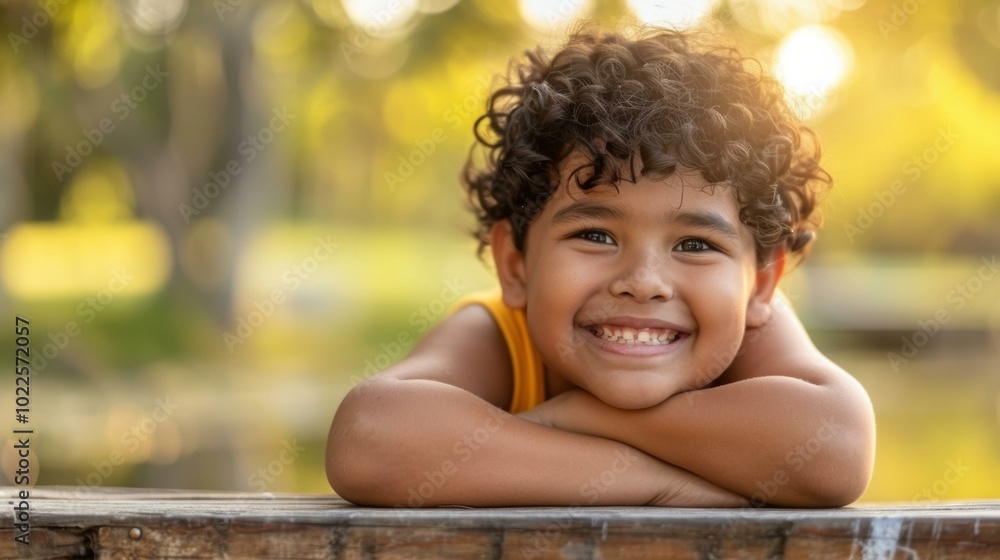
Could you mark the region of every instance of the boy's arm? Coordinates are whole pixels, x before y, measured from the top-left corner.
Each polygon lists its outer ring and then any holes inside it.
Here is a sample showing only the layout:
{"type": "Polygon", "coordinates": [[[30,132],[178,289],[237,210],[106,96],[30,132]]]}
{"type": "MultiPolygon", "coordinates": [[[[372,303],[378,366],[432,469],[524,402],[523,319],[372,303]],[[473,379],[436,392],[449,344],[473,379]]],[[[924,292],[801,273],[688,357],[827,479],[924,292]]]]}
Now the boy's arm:
{"type": "Polygon", "coordinates": [[[403,362],[354,388],[341,403],[332,424],[327,450],[327,473],[334,490],[343,498],[363,505],[416,507],[438,505],[495,506],[560,505],[606,505],[747,506],[747,500],[672,465],[667,464],[621,442],[540,426],[500,410],[509,398],[510,362],[498,330],[485,310],[472,305],[455,313],[427,336],[403,362]]]}
{"type": "Polygon", "coordinates": [[[678,394],[658,405],[643,410],[620,410],[579,389],[568,391],[526,413],[525,417],[562,429],[616,439],[748,497],[754,505],[828,507],[849,504],[862,494],[870,480],[874,455],[874,417],[868,396],[857,381],[823,356],[811,343],[793,311],[776,297],[773,319],[764,327],[748,331],[740,354],[729,368],[711,387],[678,394]]]}

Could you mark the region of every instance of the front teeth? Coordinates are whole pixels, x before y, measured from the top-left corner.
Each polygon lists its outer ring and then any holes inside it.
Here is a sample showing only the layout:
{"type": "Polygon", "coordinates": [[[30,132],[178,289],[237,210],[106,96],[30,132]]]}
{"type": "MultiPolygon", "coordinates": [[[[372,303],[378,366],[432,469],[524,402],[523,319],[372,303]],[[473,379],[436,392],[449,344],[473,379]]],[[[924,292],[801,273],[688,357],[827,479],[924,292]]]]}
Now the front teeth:
{"type": "Polygon", "coordinates": [[[604,326],[595,326],[591,328],[594,334],[606,341],[629,345],[661,345],[668,344],[676,339],[679,333],[671,330],[659,330],[651,331],[647,329],[611,328],[604,326]]]}

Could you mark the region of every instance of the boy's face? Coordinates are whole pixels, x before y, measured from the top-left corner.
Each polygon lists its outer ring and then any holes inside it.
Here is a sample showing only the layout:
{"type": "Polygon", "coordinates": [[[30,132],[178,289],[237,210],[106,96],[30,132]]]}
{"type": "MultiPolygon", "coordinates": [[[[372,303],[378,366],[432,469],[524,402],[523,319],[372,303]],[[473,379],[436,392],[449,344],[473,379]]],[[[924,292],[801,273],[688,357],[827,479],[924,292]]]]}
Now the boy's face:
{"type": "Polygon", "coordinates": [[[614,407],[634,409],[656,405],[678,392],[703,387],[723,372],[739,349],[746,326],[763,323],[769,314],[769,302],[782,266],[757,267],[754,240],[749,230],[739,221],[739,207],[730,188],[701,189],[707,184],[699,174],[676,172],[663,181],[641,178],[636,184],[604,185],[582,192],[573,180],[567,188],[567,172],[581,163],[572,156],[563,162],[561,185],[529,227],[524,254],[514,249],[498,263],[506,305],[525,308],[531,336],[551,372],[586,390],[614,407]]]}

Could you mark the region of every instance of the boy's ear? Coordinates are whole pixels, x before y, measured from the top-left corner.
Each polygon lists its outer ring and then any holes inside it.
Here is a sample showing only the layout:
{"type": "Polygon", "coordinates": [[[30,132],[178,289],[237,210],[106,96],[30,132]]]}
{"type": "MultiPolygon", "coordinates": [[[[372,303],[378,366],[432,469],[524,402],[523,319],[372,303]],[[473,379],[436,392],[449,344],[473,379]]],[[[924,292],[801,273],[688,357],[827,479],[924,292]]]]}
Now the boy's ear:
{"type": "Polygon", "coordinates": [[[509,220],[505,220],[494,223],[490,231],[490,245],[499,280],[501,284],[504,304],[511,308],[525,308],[527,299],[524,255],[515,245],[513,235],[512,226],[509,220]]]}
{"type": "Polygon", "coordinates": [[[762,264],[757,266],[754,290],[751,294],[747,309],[746,320],[746,327],[751,328],[760,327],[766,324],[770,319],[772,312],[771,302],[786,265],[786,251],[784,247],[779,247],[773,251],[770,257],[762,264]]]}

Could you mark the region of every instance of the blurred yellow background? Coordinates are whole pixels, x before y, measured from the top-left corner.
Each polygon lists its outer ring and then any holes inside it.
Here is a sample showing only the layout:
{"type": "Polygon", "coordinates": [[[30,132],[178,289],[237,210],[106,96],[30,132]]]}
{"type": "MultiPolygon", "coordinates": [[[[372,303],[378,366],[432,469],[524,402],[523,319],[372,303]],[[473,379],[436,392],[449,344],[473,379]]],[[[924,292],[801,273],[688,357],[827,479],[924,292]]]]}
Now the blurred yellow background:
{"type": "MultiPolygon", "coordinates": [[[[782,284],[822,350],[862,381],[875,403],[879,432],[876,474],[864,501],[1000,497],[1000,133],[1000,0],[937,2],[918,0],[615,0],[269,0],[93,0],[0,0],[0,315],[13,326],[16,315],[29,319],[32,329],[31,426],[37,484],[81,487],[120,486],[327,492],[323,458],[326,430],[340,399],[354,384],[395,362],[462,294],[493,284],[489,269],[477,260],[457,176],[487,94],[511,57],[539,44],[555,46],[577,17],[613,26],[651,23],[722,28],[779,75],[799,113],[818,130],[835,185],[824,205],[825,223],[812,256],[782,284]]],[[[13,375],[0,386],[2,440],[15,428],[13,375]]],[[[16,459],[9,439],[0,451],[4,483],[12,485],[16,459]]],[[[15,350],[13,333],[0,341],[8,356],[15,350]]]]}

